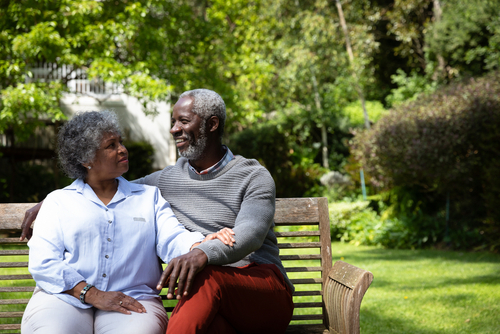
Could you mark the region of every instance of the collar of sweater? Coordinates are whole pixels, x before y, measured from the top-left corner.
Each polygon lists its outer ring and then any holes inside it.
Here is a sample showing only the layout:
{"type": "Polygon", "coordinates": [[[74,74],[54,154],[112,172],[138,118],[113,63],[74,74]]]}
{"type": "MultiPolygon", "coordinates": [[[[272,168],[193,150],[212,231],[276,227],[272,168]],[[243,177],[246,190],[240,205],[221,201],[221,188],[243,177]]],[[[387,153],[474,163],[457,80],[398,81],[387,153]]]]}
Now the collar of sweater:
{"type": "Polygon", "coordinates": [[[196,180],[204,181],[205,180],[210,180],[214,179],[230,170],[234,166],[243,159],[243,157],[235,154],[235,158],[232,160],[225,166],[219,170],[214,171],[207,174],[200,175],[192,171],[189,167],[188,159],[182,157],[177,161],[176,166],[188,174],[191,179],[196,180]]]}

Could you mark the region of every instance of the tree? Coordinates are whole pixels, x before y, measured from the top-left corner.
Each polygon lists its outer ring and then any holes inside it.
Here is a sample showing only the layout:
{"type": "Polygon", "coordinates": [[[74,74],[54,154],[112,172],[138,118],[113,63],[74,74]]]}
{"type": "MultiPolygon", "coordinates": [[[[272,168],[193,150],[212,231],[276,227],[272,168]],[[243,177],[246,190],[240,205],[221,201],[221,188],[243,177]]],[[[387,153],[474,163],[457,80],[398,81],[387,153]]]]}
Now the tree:
{"type": "Polygon", "coordinates": [[[1,6],[6,9],[0,13],[0,37],[3,47],[0,52],[0,132],[10,131],[17,140],[25,140],[42,119],[56,121],[64,118],[59,102],[63,92],[67,90],[66,83],[70,80],[77,69],[84,69],[89,79],[96,78],[121,85],[126,93],[137,97],[148,107],[148,102],[164,98],[169,94],[170,88],[167,81],[158,77],[162,67],[156,64],[165,46],[160,43],[161,34],[151,34],[152,30],[162,21],[152,10],[158,3],[144,1],[131,3],[115,1],[97,1],[41,0],[7,1],[3,0],[1,6]],[[49,82],[32,81],[32,69],[40,63],[53,63],[53,72],[57,71],[64,65],[69,69],[66,74],[49,82]],[[148,55],[142,50],[148,49],[148,55]]]}

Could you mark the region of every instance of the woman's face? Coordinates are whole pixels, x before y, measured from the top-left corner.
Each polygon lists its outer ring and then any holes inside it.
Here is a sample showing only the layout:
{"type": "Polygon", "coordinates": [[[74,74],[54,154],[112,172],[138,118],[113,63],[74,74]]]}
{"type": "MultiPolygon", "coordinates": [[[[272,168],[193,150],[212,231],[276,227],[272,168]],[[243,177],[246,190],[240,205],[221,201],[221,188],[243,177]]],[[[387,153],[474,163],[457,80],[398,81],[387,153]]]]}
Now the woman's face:
{"type": "Polygon", "coordinates": [[[123,146],[121,137],[119,135],[111,133],[106,133],[104,135],[99,148],[93,161],[90,165],[92,167],[88,171],[89,175],[92,174],[92,177],[102,180],[110,179],[118,177],[129,170],[128,150],[123,146]]]}

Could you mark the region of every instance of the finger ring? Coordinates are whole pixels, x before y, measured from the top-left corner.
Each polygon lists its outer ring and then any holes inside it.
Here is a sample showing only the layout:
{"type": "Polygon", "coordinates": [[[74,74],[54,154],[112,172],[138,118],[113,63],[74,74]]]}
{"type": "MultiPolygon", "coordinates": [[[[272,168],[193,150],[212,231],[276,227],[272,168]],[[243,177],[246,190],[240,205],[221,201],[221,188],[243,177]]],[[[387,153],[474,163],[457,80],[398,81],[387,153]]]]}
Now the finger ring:
{"type": "Polygon", "coordinates": [[[119,303],[120,307],[123,303],[123,301],[120,301],[119,303]]]}

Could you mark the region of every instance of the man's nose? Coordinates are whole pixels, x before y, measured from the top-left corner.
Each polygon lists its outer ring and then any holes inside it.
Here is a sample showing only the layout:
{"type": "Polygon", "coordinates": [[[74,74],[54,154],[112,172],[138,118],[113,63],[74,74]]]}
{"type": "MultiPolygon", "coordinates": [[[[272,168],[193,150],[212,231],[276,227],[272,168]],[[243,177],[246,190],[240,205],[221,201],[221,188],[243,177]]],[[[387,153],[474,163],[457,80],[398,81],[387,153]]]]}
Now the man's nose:
{"type": "Polygon", "coordinates": [[[173,124],[170,130],[170,133],[173,134],[181,131],[181,129],[178,125],[178,122],[173,122],[173,124]]]}

